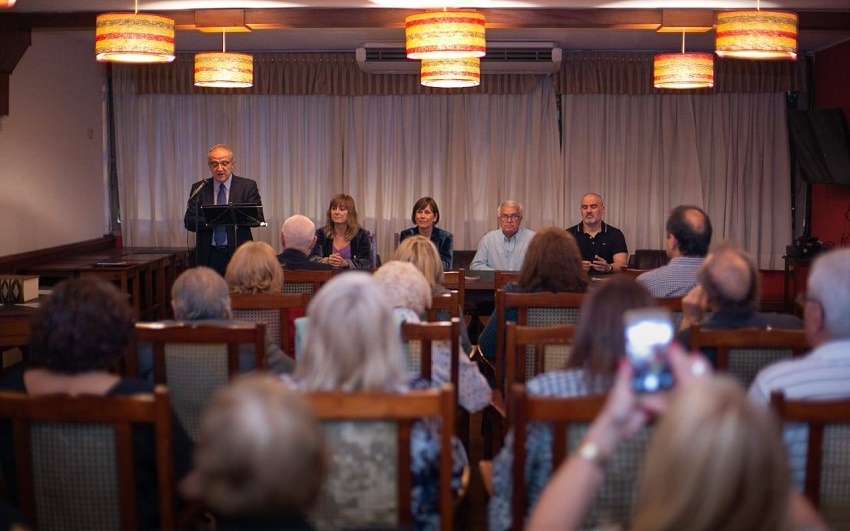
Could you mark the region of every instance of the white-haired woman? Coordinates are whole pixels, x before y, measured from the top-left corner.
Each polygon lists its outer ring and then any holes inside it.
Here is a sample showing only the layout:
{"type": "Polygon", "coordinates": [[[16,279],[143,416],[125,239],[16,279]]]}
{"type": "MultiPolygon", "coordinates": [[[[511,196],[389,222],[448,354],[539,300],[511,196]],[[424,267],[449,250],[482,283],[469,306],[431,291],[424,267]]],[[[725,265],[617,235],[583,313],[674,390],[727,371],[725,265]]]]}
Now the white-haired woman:
{"type": "MultiPolygon", "coordinates": [[[[432,292],[431,287],[425,277],[413,263],[394,260],[385,264],[374,273],[376,282],[393,307],[393,313],[399,320],[411,322],[420,322],[421,316],[431,306],[432,292]]],[[[486,379],[476,366],[465,354],[459,357],[459,401],[461,406],[469,412],[475,412],[483,409],[490,403],[492,392],[486,379]]],[[[451,355],[449,347],[444,341],[435,345],[433,349],[431,373],[433,384],[450,383],[451,355]]]]}
{"type": "MultiPolygon", "coordinates": [[[[296,370],[292,377],[281,377],[284,383],[302,391],[324,391],[337,390],[349,392],[370,391],[404,392],[411,389],[403,357],[400,337],[394,320],[392,307],[370,274],[363,272],[351,272],[334,277],[316,295],[308,308],[303,343],[296,370]]],[[[413,474],[412,501],[413,518],[416,529],[439,529],[438,505],[439,457],[439,435],[436,429],[421,423],[416,425],[411,435],[411,466],[413,474]]],[[[454,439],[452,464],[453,472],[453,487],[459,490],[464,468],[469,462],[461,444],[454,439]]]]}

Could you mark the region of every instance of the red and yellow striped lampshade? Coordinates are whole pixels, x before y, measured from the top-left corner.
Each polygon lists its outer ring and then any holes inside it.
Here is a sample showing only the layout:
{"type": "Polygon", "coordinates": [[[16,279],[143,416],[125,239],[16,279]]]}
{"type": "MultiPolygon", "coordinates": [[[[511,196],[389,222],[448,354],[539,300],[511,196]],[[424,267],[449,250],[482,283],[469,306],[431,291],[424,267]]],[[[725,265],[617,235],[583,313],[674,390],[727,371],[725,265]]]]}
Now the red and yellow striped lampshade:
{"type": "Polygon", "coordinates": [[[194,64],[194,85],[201,87],[236,88],[245,88],[253,86],[253,57],[249,54],[222,52],[195,53],[194,64]]]}
{"type": "Polygon", "coordinates": [[[406,50],[408,59],[432,59],[466,57],[482,57],[486,54],[485,23],[483,14],[471,11],[441,11],[408,15],[405,20],[406,50]]]}
{"type": "Polygon", "coordinates": [[[726,58],[753,59],[796,59],[797,49],[798,17],[796,13],[779,11],[760,11],[736,11],[722,12],[717,15],[716,34],[716,52],[719,57],[726,58]]]}
{"type": "Polygon", "coordinates": [[[474,58],[423,59],[421,63],[420,81],[423,86],[441,88],[462,88],[478,86],[480,82],[480,58],[474,58]]]}
{"type": "Polygon", "coordinates": [[[102,62],[141,63],[165,63],[175,60],[174,31],[174,20],[160,15],[125,13],[104,13],[96,17],[96,37],[95,44],[96,60],[102,62]]]}
{"type": "Polygon", "coordinates": [[[17,0],[0,0],[0,9],[9,8],[10,8],[15,5],[16,1],[17,0]]]}
{"type": "Polygon", "coordinates": [[[653,82],[655,88],[678,89],[711,88],[714,83],[714,64],[713,55],[709,53],[687,53],[666,53],[654,55],[654,71],[653,82]]]}

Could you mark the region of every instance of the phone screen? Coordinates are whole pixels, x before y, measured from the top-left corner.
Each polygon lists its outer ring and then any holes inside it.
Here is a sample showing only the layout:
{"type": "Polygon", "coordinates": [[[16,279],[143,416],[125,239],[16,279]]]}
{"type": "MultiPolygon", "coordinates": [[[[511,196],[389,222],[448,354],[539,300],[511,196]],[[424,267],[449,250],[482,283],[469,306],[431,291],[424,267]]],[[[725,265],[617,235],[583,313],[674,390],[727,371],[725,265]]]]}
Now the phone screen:
{"type": "Polygon", "coordinates": [[[671,315],[668,310],[660,308],[637,309],[625,312],[624,316],[626,347],[626,353],[633,368],[632,388],[637,392],[649,393],[671,388],[673,384],[673,375],[666,354],[666,347],[672,342],[674,334],[674,328],[671,315]]]}

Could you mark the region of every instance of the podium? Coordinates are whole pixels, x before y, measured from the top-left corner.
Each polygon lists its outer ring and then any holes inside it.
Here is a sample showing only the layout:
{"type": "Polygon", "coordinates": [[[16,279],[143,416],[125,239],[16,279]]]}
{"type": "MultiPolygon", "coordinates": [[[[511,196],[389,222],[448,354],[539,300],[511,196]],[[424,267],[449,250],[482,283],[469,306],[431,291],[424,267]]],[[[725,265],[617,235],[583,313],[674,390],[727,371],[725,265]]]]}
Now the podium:
{"type": "Polygon", "coordinates": [[[268,225],[263,220],[263,205],[249,204],[236,204],[230,203],[221,205],[201,205],[201,211],[206,225],[211,228],[221,226],[248,227],[259,227],[268,225]]]}

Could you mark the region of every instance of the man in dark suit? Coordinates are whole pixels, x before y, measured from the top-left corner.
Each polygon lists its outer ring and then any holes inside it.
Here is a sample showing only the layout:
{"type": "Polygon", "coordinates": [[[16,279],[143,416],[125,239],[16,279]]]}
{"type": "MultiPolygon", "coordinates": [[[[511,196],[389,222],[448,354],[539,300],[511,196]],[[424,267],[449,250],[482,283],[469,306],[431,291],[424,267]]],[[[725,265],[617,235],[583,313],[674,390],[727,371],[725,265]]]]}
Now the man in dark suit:
{"type": "MultiPolygon", "coordinates": [[[[224,275],[227,264],[236,247],[245,242],[253,239],[250,227],[246,226],[208,227],[205,222],[200,207],[204,205],[229,204],[241,204],[262,205],[256,181],[232,175],[232,171],[235,161],[232,150],[224,144],[217,144],[209,151],[208,162],[212,177],[197,182],[192,185],[183,224],[188,231],[197,232],[196,243],[196,264],[210,267],[224,275]]],[[[263,215],[260,211],[257,222],[265,223],[263,215]]]]}
{"type": "Polygon", "coordinates": [[[280,233],[280,240],[284,251],[277,257],[285,270],[331,270],[331,265],[309,261],[308,256],[316,241],[315,226],[310,219],[302,215],[292,215],[283,224],[280,233]]]}

